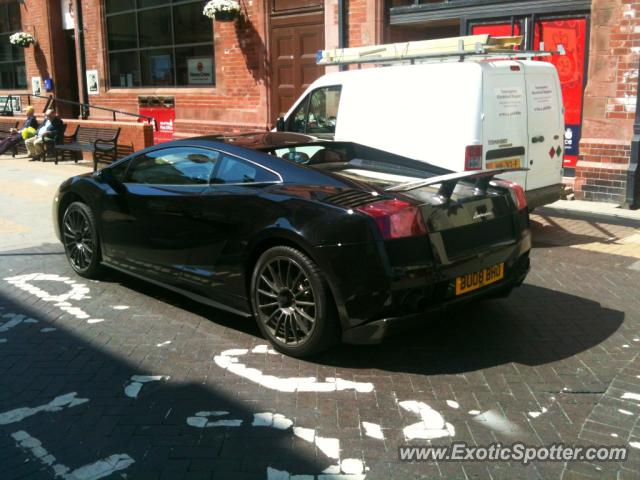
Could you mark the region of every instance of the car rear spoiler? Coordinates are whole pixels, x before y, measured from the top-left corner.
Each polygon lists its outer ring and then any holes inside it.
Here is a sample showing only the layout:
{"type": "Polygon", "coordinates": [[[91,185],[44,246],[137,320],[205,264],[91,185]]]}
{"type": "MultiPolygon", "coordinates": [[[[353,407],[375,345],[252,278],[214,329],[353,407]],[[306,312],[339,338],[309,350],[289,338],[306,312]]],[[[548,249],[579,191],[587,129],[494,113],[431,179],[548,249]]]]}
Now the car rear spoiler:
{"type": "Polygon", "coordinates": [[[456,186],[459,181],[467,181],[475,179],[475,187],[480,193],[485,192],[488,187],[489,183],[493,177],[507,172],[522,171],[530,170],[526,168],[503,168],[501,169],[489,169],[472,171],[458,172],[437,176],[421,180],[407,182],[387,188],[386,191],[391,192],[404,192],[432,185],[440,184],[438,194],[449,200],[456,186]]]}

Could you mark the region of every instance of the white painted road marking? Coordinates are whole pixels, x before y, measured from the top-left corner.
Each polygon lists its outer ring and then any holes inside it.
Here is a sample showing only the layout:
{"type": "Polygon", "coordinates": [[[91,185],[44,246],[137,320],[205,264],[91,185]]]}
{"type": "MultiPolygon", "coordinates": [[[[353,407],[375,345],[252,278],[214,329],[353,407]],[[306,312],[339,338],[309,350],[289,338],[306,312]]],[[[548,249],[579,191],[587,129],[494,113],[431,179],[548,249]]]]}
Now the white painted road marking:
{"type": "Polygon", "coordinates": [[[384,440],[384,435],[381,428],[379,424],[372,423],[368,422],[362,422],[362,425],[365,430],[365,434],[370,437],[375,439],[384,440]]]}
{"type": "MultiPolygon", "coordinates": [[[[345,390],[354,390],[361,393],[371,393],[374,388],[371,382],[357,382],[331,377],[327,377],[324,382],[320,382],[314,377],[295,377],[283,378],[265,374],[256,368],[250,368],[239,362],[237,357],[249,354],[249,349],[232,349],[223,352],[219,355],[215,356],[214,360],[218,366],[267,388],[283,392],[329,392],[345,390]]],[[[272,353],[263,345],[254,348],[251,353],[272,353]]]]}
{"type": "MultiPolygon", "coordinates": [[[[295,426],[292,420],[281,414],[269,412],[254,413],[251,426],[258,428],[263,427],[292,432],[296,437],[313,444],[327,457],[337,462],[327,468],[316,478],[323,479],[365,480],[365,467],[362,460],[353,458],[340,459],[340,442],[338,438],[318,436],[315,429],[295,426]]],[[[220,417],[230,414],[226,411],[202,411],[187,419],[187,424],[197,428],[239,426],[243,424],[243,420],[226,420],[208,421],[208,417],[220,417]]],[[[286,479],[293,480],[314,479],[315,475],[292,475],[288,472],[278,470],[268,467],[267,474],[267,479],[286,479]]]]}
{"type": "Polygon", "coordinates": [[[26,418],[43,411],[52,412],[56,412],[61,410],[64,408],[71,408],[80,405],[89,401],[88,399],[80,398],[76,398],[77,392],[73,392],[54,398],[51,402],[37,407],[24,407],[16,409],[0,414],[0,425],[4,425],[19,422],[26,418]]]}
{"type": "Polygon", "coordinates": [[[187,424],[194,427],[199,428],[226,427],[240,427],[244,421],[240,419],[225,419],[212,421],[208,421],[208,417],[219,417],[228,415],[229,411],[203,411],[195,413],[195,416],[187,418],[187,424]]]}
{"type": "Polygon", "coordinates": [[[169,380],[170,377],[165,375],[158,375],[154,376],[144,375],[133,375],[129,384],[126,385],[124,392],[126,396],[136,399],[144,383],[155,381],[169,380]]]}
{"type": "Polygon", "coordinates": [[[74,316],[79,319],[90,319],[90,316],[80,308],[72,305],[69,300],[79,301],[90,298],[88,295],[89,289],[85,284],[77,283],[74,280],[54,274],[36,273],[28,274],[4,278],[8,283],[22,290],[32,294],[44,301],[53,303],[62,310],[69,314],[74,316]],[[54,295],[34,285],[34,281],[47,281],[60,282],[70,286],[70,290],[62,294],[54,295]]]}
{"type": "Polygon", "coordinates": [[[423,402],[413,401],[401,401],[398,405],[407,411],[411,412],[420,416],[421,421],[408,426],[403,429],[406,440],[417,439],[435,439],[449,436],[453,437],[455,434],[455,428],[449,423],[445,421],[441,414],[423,402]]]}
{"type": "Polygon", "coordinates": [[[129,455],[123,454],[115,454],[90,464],[85,465],[71,471],[69,467],[57,462],[56,458],[43,447],[41,442],[24,431],[17,431],[11,435],[17,443],[18,447],[28,452],[36,458],[39,462],[52,468],[53,469],[54,477],[66,480],[97,480],[127,468],[135,462],[129,455]]]}

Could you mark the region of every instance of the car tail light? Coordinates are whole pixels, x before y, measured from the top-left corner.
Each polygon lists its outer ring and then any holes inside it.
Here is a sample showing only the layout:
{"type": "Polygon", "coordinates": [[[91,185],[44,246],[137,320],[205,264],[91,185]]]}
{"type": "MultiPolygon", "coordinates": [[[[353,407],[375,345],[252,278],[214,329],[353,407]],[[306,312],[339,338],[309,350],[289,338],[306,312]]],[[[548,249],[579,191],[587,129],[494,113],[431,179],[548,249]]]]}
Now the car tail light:
{"type": "Polygon", "coordinates": [[[382,236],[385,240],[408,237],[424,235],[428,233],[427,229],[420,210],[418,207],[407,202],[396,199],[384,200],[368,204],[357,208],[357,210],[373,218],[375,221],[382,236]]]}
{"type": "Polygon", "coordinates": [[[510,194],[514,202],[517,206],[518,210],[521,210],[527,207],[527,203],[526,196],[524,190],[520,184],[514,182],[503,180],[494,180],[494,183],[499,186],[509,189],[510,194]]]}
{"type": "Polygon", "coordinates": [[[481,145],[468,145],[465,149],[465,171],[474,170],[479,170],[482,168],[483,146],[481,145]]]}

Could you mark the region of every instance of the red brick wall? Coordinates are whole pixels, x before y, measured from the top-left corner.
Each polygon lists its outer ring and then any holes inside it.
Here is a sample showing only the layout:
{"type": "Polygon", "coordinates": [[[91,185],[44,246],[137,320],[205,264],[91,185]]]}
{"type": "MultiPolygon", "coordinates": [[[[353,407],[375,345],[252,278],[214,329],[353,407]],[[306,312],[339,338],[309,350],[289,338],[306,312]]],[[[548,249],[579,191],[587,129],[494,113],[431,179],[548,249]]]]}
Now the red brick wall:
{"type": "MultiPolygon", "coordinates": [[[[106,126],[104,122],[95,120],[63,119],[67,126],[65,135],[72,135],[75,131],[78,125],[82,125],[92,127],[99,127],[120,128],[121,130],[118,141],[118,154],[121,157],[133,152],[147,147],[153,145],[153,128],[151,125],[131,122],[110,122],[106,126]]],[[[18,116],[14,117],[0,117],[0,123],[7,124],[13,126],[17,120],[20,126],[24,121],[24,116],[18,116]]],[[[87,153],[84,158],[91,159],[91,154],[87,153]]],[[[42,116],[37,114],[38,121],[42,121],[42,116]]]]}
{"type": "Polygon", "coordinates": [[[242,2],[245,19],[234,22],[214,22],[214,42],[216,78],[216,87],[188,88],[164,88],[108,89],[107,81],[106,42],[103,25],[102,0],[83,1],[86,35],[87,69],[97,69],[101,75],[100,95],[89,96],[91,101],[97,105],[138,112],[138,95],[174,96],[175,100],[176,114],[175,128],[177,133],[216,133],[234,131],[265,129],[267,125],[267,93],[265,85],[266,72],[265,21],[264,1],[242,2]]]}
{"type": "MultiPolygon", "coordinates": [[[[177,131],[184,133],[211,133],[263,129],[267,128],[267,91],[266,86],[267,66],[265,1],[241,2],[244,10],[244,20],[228,23],[214,22],[214,43],[216,74],[216,87],[190,88],[163,88],[109,89],[107,76],[108,68],[103,13],[104,0],[82,0],[85,33],[86,65],[88,70],[98,69],[100,80],[100,95],[90,95],[89,100],[91,104],[138,113],[138,96],[148,95],[171,96],[175,97],[177,131]]],[[[60,28],[60,0],[27,0],[22,7],[23,29],[36,35],[38,43],[25,51],[28,88],[24,94],[31,90],[31,76],[53,77],[60,98],[68,98],[65,66],[67,62],[64,41],[60,28]]],[[[106,118],[107,114],[94,110],[91,118],[106,118]]],[[[41,111],[45,101],[34,101],[37,113],[41,111]]]]}
{"type": "Polygon", "coordinates": [[[585,90],[582,135],[574,189],[578,199],[594,200],[618,203],[623,203],[626,188],[626,169],[629,164],[633,122],[635,117],[635,110],[640,54],[640,0],[594,0],[592,8],[588,84],[585,90]]]}

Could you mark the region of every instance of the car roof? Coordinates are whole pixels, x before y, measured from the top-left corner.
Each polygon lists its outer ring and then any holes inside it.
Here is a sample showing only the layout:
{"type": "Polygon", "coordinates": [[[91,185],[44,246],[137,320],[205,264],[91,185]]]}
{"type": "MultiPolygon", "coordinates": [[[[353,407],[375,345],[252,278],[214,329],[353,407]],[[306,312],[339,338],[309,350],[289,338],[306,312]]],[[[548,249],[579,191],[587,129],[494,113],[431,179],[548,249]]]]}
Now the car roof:
{"type": "Polygon", "coordinates": [[[192,138],[191,140],[200,140],[222,142],[226,144],[240,146],[245,148],[261,150],[266,149],[284,147],[292,145],[300,145],[320,141],[318,138],[304,134],[289,132],[260,131],[241,134],[229,135],[213,135],[197,137],[192,138]]]}

